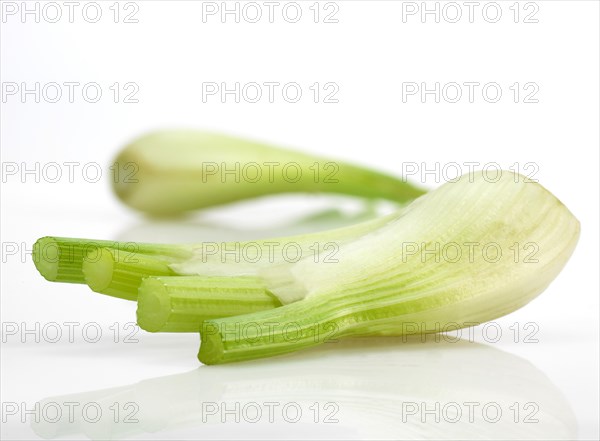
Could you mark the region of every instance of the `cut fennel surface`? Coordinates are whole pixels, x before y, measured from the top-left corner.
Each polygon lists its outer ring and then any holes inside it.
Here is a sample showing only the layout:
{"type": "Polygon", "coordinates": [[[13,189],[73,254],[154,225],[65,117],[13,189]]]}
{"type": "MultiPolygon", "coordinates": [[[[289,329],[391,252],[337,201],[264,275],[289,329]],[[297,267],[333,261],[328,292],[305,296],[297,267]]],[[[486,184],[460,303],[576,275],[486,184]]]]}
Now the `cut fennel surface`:
{"type": "MultiPolygon", "coordinates": [[[[346,336],[395,335],[437,332],[471,326],[503,316],[523,306],[544,290],[564,266],[574,249],[579,235],[579,222],[562,203],[542,186],[510,172],[504,172],[498,181],[490,182],[481,175],[466,175],[456,182],[448,183],[416,200],[383,225],[339,246],[336,263],[315,262],[308,258],[295,263],[275,265],[257,270],[269,289],[285,306],[246,315],[205,321],[201,327],[202,342],[199,358],[203,363],[212,364],[281,354],[346,336]]],[[[200,266],[192,260],[172,266],[179,273],[200,273],[200,266]]]]}

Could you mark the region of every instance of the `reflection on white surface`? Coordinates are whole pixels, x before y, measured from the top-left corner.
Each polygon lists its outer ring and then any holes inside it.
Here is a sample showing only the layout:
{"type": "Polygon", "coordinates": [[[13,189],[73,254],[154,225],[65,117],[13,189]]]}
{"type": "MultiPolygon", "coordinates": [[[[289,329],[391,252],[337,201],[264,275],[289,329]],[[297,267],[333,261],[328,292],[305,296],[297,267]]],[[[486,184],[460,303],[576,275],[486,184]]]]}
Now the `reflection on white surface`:
{"type": "Polygon", "coordinates": [[[141,438],[172,439],[201,438],[238,439],[242,438],[267,439],[330,438],[349,439],[576,439],[576,425],[572,412],[561,393],[540,370],[524,359],[487,345],[467,342],[402,341],[398,337],[339,341],[312,351],[279,358],[219,366],[204,366],[186,373],[145,380],[129,386],[47,398],[38,403],[53,416],[52,406],[60,406],[64,409],[60,418],[45,418],[31,425],[37,434],[46,438],[86,436],[93,439],[141,438]],[[96,422],[93,408],[86,418],[80,410],[86,405],[102,408],[102,417],[96,422]],[[76,403],[71,416],[65,409],[65,403],[76,403]]]}

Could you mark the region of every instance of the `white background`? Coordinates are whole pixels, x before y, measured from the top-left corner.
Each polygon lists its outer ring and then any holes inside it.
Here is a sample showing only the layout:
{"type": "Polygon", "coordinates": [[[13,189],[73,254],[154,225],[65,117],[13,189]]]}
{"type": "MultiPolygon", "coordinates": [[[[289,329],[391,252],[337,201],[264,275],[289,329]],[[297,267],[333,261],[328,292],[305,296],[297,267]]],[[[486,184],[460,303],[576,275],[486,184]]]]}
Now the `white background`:
{"type": "MultiPolygon", "coordinates": [[[[1,25],[1,82],[5,83],[97,82],[104,93],[99,103],[87,103],[79,93],[72,104],[64,97],[58,104],[2,94],[0,138],[2,161],[32,168],[52,161],[102,164],[104,177],[94,184],[76,173],[74,182],[36,182],[35,175],[2,175],[2,229],[1,320],[31,327],[56,322],[99,323],[106,333],[98,343],[88,343],[80,338],[52,343],[2,334],[2,403],[25,403],[28,409],[41,399],[123,386],[148,414],[131,436],[142,438],[216,437],[321,438],[465,438],[598,438],[598,294],[599,4],[594,1],[540,1],[517,5],[522,14],[515,24],[513,1],[499,3],[503,15],[496,24],[486,21],[479,6],[470,24],[467,7],[462,5],[463,18],[458,23],[401,15],[406,2],[337,1],[336,23],[313,23],[312,2],[301,2],[303,16],[298,23],[288,23],[277,9],[273,22],[236,23],[231,16],[225,24],[215,15],[203,21],[202,2],[135,2],[137,23],[113,23],[112,2],[101,2],[103,17],[96,23],[88,23],[76,8],[73,24],[65,17],[57,23],[4,14],[1,25]],[[112,322],[121,328],[135,320],[135,304],[92,293],[83,285],[51,284],[38,275],[26,252],[38,238],[47,235],[116,239],[175,241],[270,234],[294,227],[294,216],[335,206],[345,213],[357,207],[346,199],[304,198],[278,199],[199,215],[183,224],[152,222],[120,205],[111,193],[107,172],[112,158],[130,139],[153,129],[179,127],[209,129],[266,141],[399,174],[403,163],[496,162],[504,168],[534,162],[539,168],[535,177],[566,204],[582,223],[581,241],[568,265],[547,291],[526,307],[498,321],[505,335],[498,343],[464,344],[377,342],[322,349],[276,359],[223,367],[197,367],[198,336],[136,334],[137,343],[113,342],[112,322]],[[304,419],[299,423],[201,424],[198,402],[224,399],[306,403],[339,403],[339,422],[331,425],[304,419]],[[452,425],[402,423],[400,402],[460,402],[472,400],[508,403],[536,401],[544,412],[538,424],[468,422],[452,425]],[[306,98],[291,104],[278,97],[274,103],[220,102],[216,96],[202,102],[202,82],[253,82],[301,83],[306,98]],[[499,83],[504,93],[499,103],[486,102],[478,91],[473,102],[422,102],[417,95],[402,100],[402,83],[462,82],[499,83]],[[338,103],[313,103],[309,85],[336,82],[338,103]],[[113,102],[111,84],[136,82],[138,103],[113,102]],[[511,84],[536,83],[538,103],[514,102],[511,84]],[[537,343],[514,342],[511,326],[522,329],[528,322],[535,322],[537,343]],[[163,379],[164,389],[144,381],[190,371],[189,375],[163,379]],[[536,10],[537,23],[524,23],[524,14],[536,10]]],[[[23,423],[20,415],[3,417],[2,439],[37,439],[29,418],[23,423]]],[[[105,437],[122,433],[105,420],[71,435],[105,437]]],[[[426,187],[440,185],[429,178],[426,187]]]]}

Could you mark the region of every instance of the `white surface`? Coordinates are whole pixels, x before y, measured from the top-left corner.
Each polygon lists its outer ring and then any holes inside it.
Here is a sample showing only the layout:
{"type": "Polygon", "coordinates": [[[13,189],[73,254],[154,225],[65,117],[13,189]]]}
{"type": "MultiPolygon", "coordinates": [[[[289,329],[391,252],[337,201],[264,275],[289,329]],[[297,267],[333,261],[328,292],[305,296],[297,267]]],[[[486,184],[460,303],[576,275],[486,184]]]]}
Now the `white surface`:
{"type": "MultiPolygon", "coordinates": [[[[492,25],[476,14],[475,23],[420,23],[417,18],[402,22],[402,2],[339,2],[338,24],[312,23],[308,17],[293,25],[277,18],[275,23],[203,23],[201,2],[138,2],[137,24],[111,23],[109,3],[101,3],[106,18],[93,25],[76,16],[75,23],[23,23],[11,16],[1,23],[1,82],[98,82],[106,93],[113,82],[139,84],[138,104],[99,102],[22,103],[10,96],[2,106],[0,138],[3,163],[96,162],[105,167],[127,139],[160,127],[189,127],[226,131],[401,174],[403,162],[433,163],[499,162],[504,168],[533,161],[540,166],[536,178],[561,199],[582,222],[580,243],[563,273],[536,301],[498,321],[504,333],[499,343],[463,344],[385,342],[349,344],[249,364],[197,369],[198,338],[194,335],[150,335],[139,332],[137,344],[123,343],[126,323],[134,321],[135,305],[89,292],[84,286],[46,283],[37,273],[28,256],[8,255],[6,247],[15,242],[27,250],[39,236],[49,235],[140,240],[189,234],[194,238],[259,234],[227,231],[220,219],[232,217],[214,213],[186,226],[185,234],[175,226],[152,224],[117,204],[105,178],[93,184],[79,178],[54,184],[7,176],[2,185],[2,242],[1,319],[4,324],[97,323],[105,330],[99,343],[88,343],[76,332],[73,344],[65,336],[58,344],[3,335],[1,373],[1,403],[24,403],[29,410],[39,400],[122,386],[127,389],[113,395],[101,392],[106,402],[137,402],[140,419],[131,436],[142,438],[437,438],[598,438],[598,285],[599,7],[597,2],[537,1],[539,24],[513,23],[509,2],[501,2],[504,18],[492,25]],[[311,83],[336,82],[340,103],[238,103],[202,102],[202,82],[300,82],[306,94],[311,83]],[[402,421],[402,402],[499,402],[506,415],[498,425],[479,420],[451,425],[402,421]],[[280,418],[274,422],[202,424],[200,402],[269,402],[300,403],[306,417],[295,425],[280,418]],[[421,103],[414,98],[402,103],[402,82],[498,82],[507,96],[499,102],[421,103]],[[510,403],[538,403],[540,423],[513,423],[510,403]],[[509,85],[536,82],[538,104],[513,103],[509,85]],[[339,403],[338,424],[314,423],[311,404],[339,403]],[[529,321],[538,325],[537,343],[514,342],[511,326],[522,329],[529,321]],[[121,331],[116,344],[110,326],[116,322],[121,331]]],[[[56,429],[31,425],[31,416],[3,414],[2,439],[32,439],[56,429]]],[[[291,214],[264,225],[265,213],[279,212],[266,204],[244,207],[244,228],[289,228],[291,214]]],[[[73,429],[72,438],[120,436],[125,433],[105,416],[99,423],[73,429]]],[[[316,211],[329,205],[322,197],[272,201],[276,207],[309,206],[316,211]]],[[[75,399],[82,403],[100,400],[88,393],[75,399]]],[[[302,3],[305,15],[312,2],[302,3]]]]}

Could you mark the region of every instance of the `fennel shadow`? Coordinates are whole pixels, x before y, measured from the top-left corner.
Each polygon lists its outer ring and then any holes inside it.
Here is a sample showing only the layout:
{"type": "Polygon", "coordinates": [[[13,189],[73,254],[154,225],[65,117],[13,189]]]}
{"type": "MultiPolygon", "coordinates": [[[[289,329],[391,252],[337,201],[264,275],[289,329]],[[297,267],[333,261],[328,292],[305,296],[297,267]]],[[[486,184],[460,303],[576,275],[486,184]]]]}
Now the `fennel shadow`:
{"type": "Polygon", "coordinates": [[[285,199],[272,197],[232,205],[205,210],[174,218],[145,217],[139,222],[125,229],[118,234],[115,240],[126,242],[181,243],[197,243],[205,241],[241,241],[290,236],[321,231],[343,227],[369,220],[396,209],[401,205],[380,201],[341,200],[337,198],[330,198],[326,207],[310,208],[300,200],[291,204],[289,195],[285,199]],[[287,204],[278,203],[277,200],[287,200],[287,204]]]}
{"type": "Polygon", "coordinates": [[[127,437],[149,439],[189,439],[201,437],[209,439],[366,439],[573,439],[577,436],[575,418],[563,395],[542,372],[525,359],[489,346],[471,342],[404,341],[400,338],[345,339],[337,343],[335,352],[321,348],[280,358],[217,366],[202,366],[189,372],[146,380],[128,386],[47,398],[38,403],[42,408],[50,403],[97,403],[104,417],[94,423],[77,412],[70,422],[65,412],[58,421],[31,423],[35,433],[45,438],[69,436],[86,436],[92,439],[117,439],[127,437]],[[115,419],[114,407],[123,408],[119,419],[115,419]]]}

